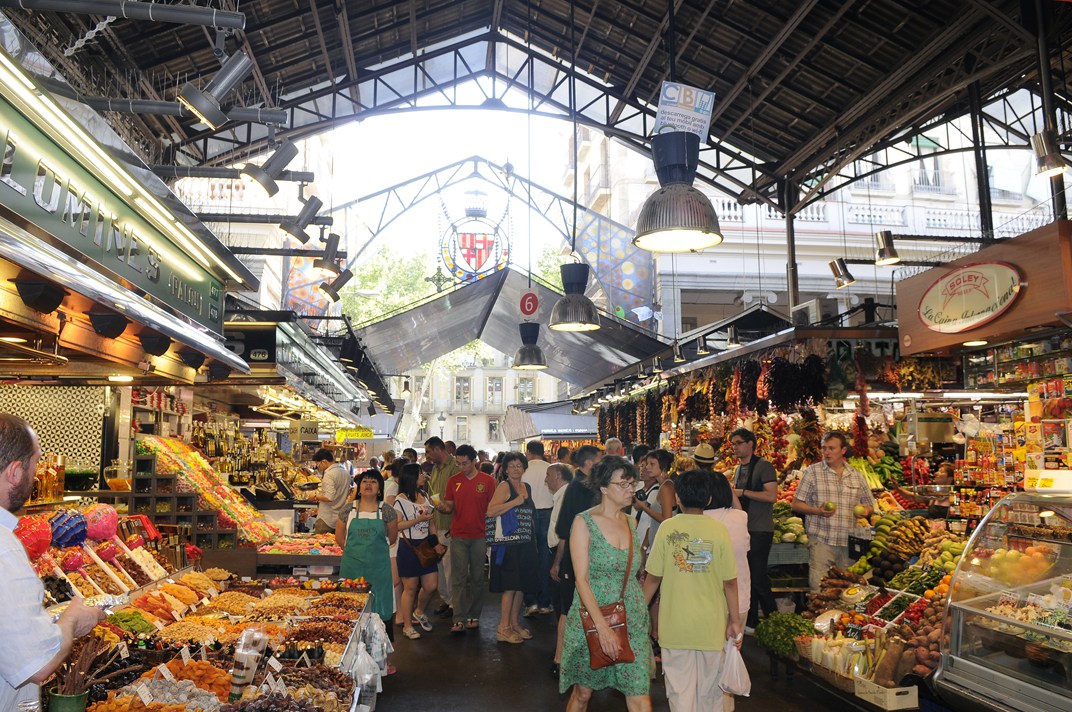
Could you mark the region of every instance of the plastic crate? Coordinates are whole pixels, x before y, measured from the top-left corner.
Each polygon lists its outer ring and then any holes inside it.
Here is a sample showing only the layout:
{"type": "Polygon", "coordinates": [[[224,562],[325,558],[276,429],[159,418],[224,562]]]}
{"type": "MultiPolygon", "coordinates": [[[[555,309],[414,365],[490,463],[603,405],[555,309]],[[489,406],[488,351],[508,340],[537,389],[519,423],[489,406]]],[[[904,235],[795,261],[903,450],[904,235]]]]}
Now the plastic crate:
{"type": "Polygon", "coordinates": [[[809,563],[809,551],[808,547],[791,543],[772,544],[767,566],[772,566],[809,563]]]}
{"type": "Polygon", "coordinates": [[[847,538],[850,558],[857,559],[869,552],[873,541],[869,538],[863,538],[851,535],[847,538]]]}

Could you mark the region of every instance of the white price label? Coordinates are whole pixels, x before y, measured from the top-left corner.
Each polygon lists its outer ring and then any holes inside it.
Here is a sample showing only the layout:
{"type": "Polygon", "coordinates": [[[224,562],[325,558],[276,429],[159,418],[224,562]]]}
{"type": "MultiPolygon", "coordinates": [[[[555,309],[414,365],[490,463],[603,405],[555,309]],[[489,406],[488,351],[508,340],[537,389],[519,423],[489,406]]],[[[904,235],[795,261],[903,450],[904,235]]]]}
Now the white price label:
{"type": "Polygon", "coordinates": [[[198,605],[197,603],[191,603],[189,611],[192,615],[192,613],[196,612],[198,605]]]}
{"type": "Polygon", "coordinates": [[[283,665],[274,654],[273,656],[268,659],[267,665],[277,672],[282,669],[283,665]]]}
{"type": "Polygon", "coordinates": [[[129,650],[127,644],[124,642],[120,642],[118,646],[119,653],[121,660],[126,660],[129,656],[129,650]]]}
{"type": "Polygon", "coordinates": [[[156,628],[161,631],[165,628],[165,626],[161,621],[157,620],[156,620],[152,622],[156,628]]]}
{"type": "Polygon", "coordinates": [[[170,681],[174,681],[175,679],[174,675],[166,664],[160,664],[157,668],[160,674],[165,680],[170,681]]]}
{"type": "Polygon", "coordinates": [[[214,587],[210,587],[208,591],[208,595],[210,599],[214,598],[219,595],[219,591],[215,588],[214,587]]]}
{"type": "Polygon", "coordinates": [[[249,582],[251,579],[252,578],[248,576],[244,576],[242,577],[241,578],[242,582],[249,582]]]}
{"type": "Polygon", "coordinates": [[[289,695],[286,685],[282,679],[278,679],[276,682],[276,691],[283,695],[289,695]]]}
{"type": "Polygon", "coordinates": [[[321,589],[321,582],[318,580],[311,582],[311,587],[313,590],[317,590],[321,589]]]}
{"type": "Polygon", "coordinates": [[[188,665],[191,661],[191,654],[188,646],[184,646],[180,651],[180,655],[184,665],[188,665]]]}
{"type": "Polygon", "coordinates": [[[234,615],[230,615],[229,613],[228,617],[229,621],[232,625],[237,623],[241,621],[242,617],[240,616],[234,615]]]}
{"type": "Polygon", "coordinates": [[[174,579],[170,578],[166,579],[167,583],[171,584],[175,584],[175,583],[174,579]]]}
{"type": "Polygon", "coordinates": [[[299,659],[297,664],[299,665],[303,664],[307,667],[311,667],[312,663],[306,651],[302,655],[299,659]]]}
{"type": "Polygon", "coordinates": [[[269,691],[274,690],[276,685],[276,679],[274,675],[270,672],[265,676],[264,684],[268,687],[269,691]]]}
{"type": "Polygon", "coordinates": [[[200,650],[200,656],[202,661],[208,662],[208,657],[207,646],[203,644],[200,650]]]}
{"type": "Polygon", "coordinates": [[[147,706],[153,703],[154,700],[152,695],[149,690],[148,686],[144,682],[134,689],[143,704],[147,706]]]}

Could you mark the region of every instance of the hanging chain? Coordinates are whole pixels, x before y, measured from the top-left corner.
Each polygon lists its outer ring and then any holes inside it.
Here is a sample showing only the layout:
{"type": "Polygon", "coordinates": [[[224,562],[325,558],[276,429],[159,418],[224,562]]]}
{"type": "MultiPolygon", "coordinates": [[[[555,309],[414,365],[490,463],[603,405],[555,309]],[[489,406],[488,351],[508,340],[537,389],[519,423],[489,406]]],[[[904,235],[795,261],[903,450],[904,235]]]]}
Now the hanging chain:
{"type": "Polygon", "coordinates": [[[90,41],[95,39],[96,35],[104,30],[113,22],[118,18],[115,16],[108,16],[99,22],[93,28],[88,30],[83,36],[78,39],[70,46],[64,49],[64,57],[71,57],[80,50],[90,41]]]}

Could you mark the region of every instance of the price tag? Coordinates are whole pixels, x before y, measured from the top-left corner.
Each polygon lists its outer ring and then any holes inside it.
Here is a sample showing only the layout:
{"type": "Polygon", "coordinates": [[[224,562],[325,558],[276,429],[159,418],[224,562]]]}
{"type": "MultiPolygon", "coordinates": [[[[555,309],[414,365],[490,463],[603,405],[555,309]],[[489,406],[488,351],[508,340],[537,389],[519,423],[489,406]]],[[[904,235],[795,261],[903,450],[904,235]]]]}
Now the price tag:
{"type": "Polygon", "coordinates": [[[1012,591],[1003,591],[999,598],[998,605],[1007,605],[1016,607],[1020,605],[1020,598],[1018,594],[1012,591]]]}
{"type": "Polygon", "coordinates": [[[275,655],[274,655],[267,660],[267,665],[277,672],[281,670],[283,666],[282,664],[275,655]]]}
{"type": "Polygon", "coordinates": [[[175,679],[174,675],[166,664],[160,664],[157,668],[160,674],[165,680],[170,681],[174,681],[175,679]]]}
{"type": "Polygon", "coordinates": [[[160,631],[164,630],[165,626],[161,621],[157,620],[153,621],[154,626],[160,631]]]}
{"type": "Polygon", "coordinates": [[[208,657],[207,646],[203,644],[200,650],[200,656],[202,661],[208,662],[208,657]]]}
{"type": "Polygon", "coordinates": [[[127,644],[124,642],[120,642],[118,646],[119,653],[121,660],[126,660],[129,656],[129,650],[127,644]]]}
{"type": "Polygon", "coordinates": [[[863,627],[858,624],[847,624],[845,630],[845,637],[860,640],[863,638],[863,627]]]}
{"type": "Polygon", "coordinates": [[[276,683],[276,678],[270,671],[266,676],[264,680],[264,684],[268,687],[269,690],[274,690],[276,683]]]}
{"type": "Polygon", "coordinates": [[[219,591],[215,588],[214,587],[210,587],[208,591],[208,596],[210,599],[214,598],[219,595],[219,591]]]}
{"type": "Polygon", "coordinates": [[[232,625],[237,623],[241,621],[241,616],[233,615],[228,614],[228,617],[229,621],[232,625]]]}
{"type": "Polygon", "coordinates": [[[166,582],[170,584],[175,584],[175,583],[174,579],[170,578],[166,579],[166,582]]]}
{"type": "Polygon", "coordinates": [[[317,580],[311,583],[311,588],[314,590],[320,590],[321,588],[321,581],[317,580]]]}
{"type": "Polygon", "coordinates": [[[198,605],[197,603],[192,603],[189,609],[189,613],[193,613],[196,612],[198,605]]]}
{"type": "Polygon", "coordinates": [[[303,664],[307,667],[311,667],[312,665],[311,659],[309,657],[307,652],[303,652],[302,656],[299,659],[297,664],[299,665],[303,664]]]}
{"type": "Polygon", "coordinates": [[[191,661],[191,654],[188,646],[183,646],[180,651],[180,655],[184,665],[188,665],[191,661]]]}
{"type": "Polygon", "coordinates": [[[867,614],[867,602],[862,601],[855,603],[855,612],[861,614],[867,614]]]}
{"type": "Polygon", "coordinates": [[[286,685],[282,679],[277,679],[276,684],[276,691],[284,696],[289,694],[286,685]]]}
{"type": "Polygon", "coordinates": [[[247,576],[242,576],[244,577],[241,577],[242,582],[249,582],[251,581],[251,577],[247,576]]]}
{"type": "Polygon", "coordinates": [[[153,703],[154,699],[148,687],[145,683],[141,683],[134,689],[143,704],[147,706],[153,703]]]}

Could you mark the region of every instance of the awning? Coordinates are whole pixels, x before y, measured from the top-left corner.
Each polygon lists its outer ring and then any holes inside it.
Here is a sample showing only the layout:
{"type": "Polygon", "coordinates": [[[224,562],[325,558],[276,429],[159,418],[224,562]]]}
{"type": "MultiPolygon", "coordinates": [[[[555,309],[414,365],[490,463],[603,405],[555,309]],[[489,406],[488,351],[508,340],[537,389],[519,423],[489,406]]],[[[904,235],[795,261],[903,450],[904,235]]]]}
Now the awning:
{"type": "Polygon", "coordinates": [[[248,374],[249,368],[246,362],[227,349],[214,335],[174,316],[156,305],[121,286],[6,219],[0,218],[0,253],[7,260],[127,317],[201,353],[235,371],[248,374]]]}
{"type": "MultiPolygon", "coordinates": [[[[534,281],[530,284],[526,274],[507,268],[386,319],[355,329],[366,351],[375,361],[380,373],[405,373],[478,339],[501,352],[512,355],[521,344],[518,327],[521,320],[520,303],[523,294],[531,290],[537,294],[539,304],[534,319],[542,325],[547,325],[552,308],[561,295],[552,289],[534,281]]],[[[582,387],[602,380],[631,364],[665,350],[667,345],[652,334],[612,315],[601,312],[602,328],[596,331],[574,333],[553,331],[543,326],[539,340],[549,366],[546,372],[554,377],[582,387]]]]}
{"type": "Polygon", "coordinates": [[[564,438],[573,439],[596,436],[598,429],[597,416],[582,414],[578,415],[571,412],[574,405],[571,401],[561,401],[547,404],[522,404],[508,406],[504,420],[503,431],[508,441],[518,441],[530,438],[564,438]]]}

